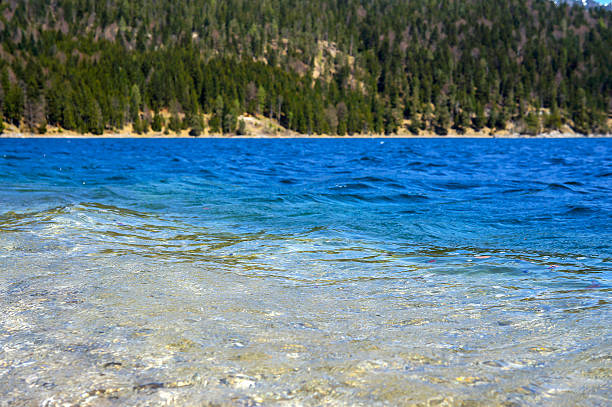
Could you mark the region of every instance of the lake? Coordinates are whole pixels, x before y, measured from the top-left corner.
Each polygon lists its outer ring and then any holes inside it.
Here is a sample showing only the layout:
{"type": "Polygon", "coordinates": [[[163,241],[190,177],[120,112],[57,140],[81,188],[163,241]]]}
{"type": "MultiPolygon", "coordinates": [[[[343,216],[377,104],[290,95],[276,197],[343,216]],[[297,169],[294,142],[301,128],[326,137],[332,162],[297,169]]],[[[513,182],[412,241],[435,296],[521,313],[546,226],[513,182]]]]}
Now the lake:
{"type": "Polygon", "coordinates": [[[0,139],[0,405],[256,405],[316,406],[323,405],[602,406],[611,404],[612,362],[612,139],[481,139],[317,139],[272,140],[0,139]]]}

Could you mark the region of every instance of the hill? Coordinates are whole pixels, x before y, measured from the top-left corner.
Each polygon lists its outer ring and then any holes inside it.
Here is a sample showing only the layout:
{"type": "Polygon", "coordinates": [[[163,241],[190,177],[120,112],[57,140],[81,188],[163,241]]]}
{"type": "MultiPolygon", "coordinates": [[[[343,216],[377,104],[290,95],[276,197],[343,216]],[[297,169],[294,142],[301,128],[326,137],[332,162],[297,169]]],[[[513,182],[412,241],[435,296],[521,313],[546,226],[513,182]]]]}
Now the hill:
{"type": "Polygon", "coordinates": [[[488,0],[140,0],[5,0],[0,6],[0,109],[6,124],[44,133],[49,125],[96,135],[130,126],[136,131],[176,131],[242,133],[247,127],[238,118],[245,115],[275,120],[283,128],[304,134],[340,134],[413,132],[460,133],[484,128],[532,133],[569,127],[575,131],[585,133],[609,131],[607,125],[612,106],[612,13],[602,8],[584,8],[542,0],[509,0],[495,3],[488,0]]]}
{"type": "Polygon", "coordinates": [[[560,3],[567,3],[571,5],[575,5],[585,7],[603,7],[609,9],[607,10],[612,10],[612,2],[606,3],[600,1],[600,2],[593,0],[558,0],[555,2],[560,3]]]}

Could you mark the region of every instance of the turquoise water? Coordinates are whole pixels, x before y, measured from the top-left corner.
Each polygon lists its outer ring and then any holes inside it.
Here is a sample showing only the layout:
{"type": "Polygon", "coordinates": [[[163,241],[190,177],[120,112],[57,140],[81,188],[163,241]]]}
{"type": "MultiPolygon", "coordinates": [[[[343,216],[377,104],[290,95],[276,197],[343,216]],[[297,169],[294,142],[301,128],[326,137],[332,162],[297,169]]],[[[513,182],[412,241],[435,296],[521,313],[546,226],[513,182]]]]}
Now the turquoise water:
{"type": "Polygon", "coordinates": [[[611,271],[612,267],[612,140],[376,140],[0,140],[0,405],[317,405],[483,405],[603,406],[612,403],[611,271]]]}

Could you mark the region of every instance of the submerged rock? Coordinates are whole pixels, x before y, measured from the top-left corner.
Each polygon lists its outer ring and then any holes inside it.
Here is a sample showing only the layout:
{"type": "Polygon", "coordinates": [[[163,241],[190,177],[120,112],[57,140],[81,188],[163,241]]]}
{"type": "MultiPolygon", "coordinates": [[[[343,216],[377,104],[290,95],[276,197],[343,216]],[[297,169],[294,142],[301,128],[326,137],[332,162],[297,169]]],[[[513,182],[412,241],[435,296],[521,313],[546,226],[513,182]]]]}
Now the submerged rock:
{"type": "Polygon", "coordinates": [[[238,390],[246,390],[255,387],[256,383],[255,379],[252,378],[245,375],[239,374],[232,374],[220,380],[220,383],[231,387],[238,390]]]}

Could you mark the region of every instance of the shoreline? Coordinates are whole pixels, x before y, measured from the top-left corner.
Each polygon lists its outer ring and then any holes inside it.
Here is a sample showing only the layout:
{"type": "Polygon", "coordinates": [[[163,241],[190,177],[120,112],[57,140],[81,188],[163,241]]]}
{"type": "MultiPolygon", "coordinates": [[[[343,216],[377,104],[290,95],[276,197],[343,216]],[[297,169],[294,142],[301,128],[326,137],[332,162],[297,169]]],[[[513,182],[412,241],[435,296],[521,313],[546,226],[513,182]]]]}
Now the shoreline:
{"type": "Polygon", "coordinates": [[[64,134],[60,133],[45,134],[25,133],[8,133],[0,134],[0,139],[123,139],[577,139],[612,138],[612,134],[602,134],[586,135],[571,133],[552,132],[535,135],[517,134],[491,134],[475,133],[460,135],[441,135],[429,134],[417,135],[403,134],[379,135],[375,134],[369,135],[347,135],[343,136],[323,135],[287,134],[272,135],[268,134],[250,135],[218,135],[208,134],[196,137],[180,134],[169,135],[158,133],[139,134],[125,133],[111,133],[100,135],[73,133],[64,134]]]}
{"type": "MultiPolygon", "coordinates": [[[[299,133],[282,127],[275,120],[262,116],[241,115],[238,119],[245,123],[245,135],[239,135],[232,133],[225,134],[209,132],[209,129],[204,129],[198,137],[190,136],[188,129],[183,129],[175,132],[161,131],[154,131],[150,128],[145,132],[139,134],[135,132],[133,126],[129,124],[119,129],[103,131],[103,134],[97,135],[70,130],[55,126],[48,126],[46,132],[42,134],[30,131],[26,128],[4,122],[4,133],[0,133],[0,138],[59,138],[90,139],[101,138],[164,139],[233,139],[304,139],[308,138],[317,139],[381,139],[385,138],[418,139],[452,139],[469,138],[474,139],[519,138],[523,139],[538,138],[612,138],[612,132],[587,135],[575,132],[568,124],[556,130],[542,129],[541,133],[534,135],[521,133],[517,127],[511,126],[504,129],[499,129],[484,127],[479,130],[472,128],[466,128],[463,132],[450,128],[446,135],[441,135],[429,130],[423,130],[416,134],[409,132],[405,126],[401,127],[397,133],[391,134],[364,133],[351,135],[313,134],[312,135],[299,133]]],[[[611,119],[608,128],[612,128],[612,121],[611,119]]]]}

